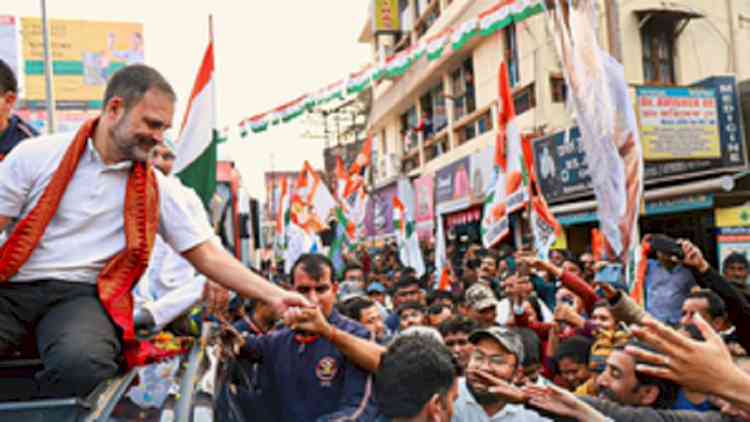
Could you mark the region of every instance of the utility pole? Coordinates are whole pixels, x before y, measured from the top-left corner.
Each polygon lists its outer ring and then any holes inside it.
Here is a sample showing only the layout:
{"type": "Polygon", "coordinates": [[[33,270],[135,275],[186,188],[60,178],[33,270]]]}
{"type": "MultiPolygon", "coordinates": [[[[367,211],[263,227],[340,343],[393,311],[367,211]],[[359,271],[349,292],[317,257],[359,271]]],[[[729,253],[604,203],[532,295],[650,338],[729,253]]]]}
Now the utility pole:
{"type": "Polygon", "coordinates": [[[55,102],[53,92],[53,74],[52,76],[53,68],[50,47],[50,39],[49,28],[46,10],[46,0],[41,0],[41,9],[42,21],[44,68],[45,73],[46,95],[48,134],[54,133],[55,129],[55,102]]]}
{"type": "Polygon", "coordinates": [[[618,61],[618,62],[623,63],[623,53],[620,23],[620,11],[619,0],[605,0],[604,3],[608,33],[608,44],[610,55],[618,61]]]}

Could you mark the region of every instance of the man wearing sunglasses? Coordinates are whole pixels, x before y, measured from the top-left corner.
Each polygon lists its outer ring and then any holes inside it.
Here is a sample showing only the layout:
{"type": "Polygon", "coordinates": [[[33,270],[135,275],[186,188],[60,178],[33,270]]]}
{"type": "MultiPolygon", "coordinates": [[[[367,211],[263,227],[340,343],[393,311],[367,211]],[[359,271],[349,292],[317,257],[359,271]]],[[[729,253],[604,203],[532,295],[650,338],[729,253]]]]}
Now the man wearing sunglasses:
{"type": "Polygon", "coordinates": [[[342,316],[333,308],[336,301],[337,287],[332,281],[333,267],[331,261],[324,256],[315,254],[304,254],[296,261],[291,270],[293,289],[316,307],[313,311],[322,313],[327,321],[327,331],[321,335],[313,335],[300,329],[296,323],[289,323],[289,327],[264,336],[247,336],[240,357],[261,360],[274,381],[267,405],[276,412],[273,420],[283,421],[346,420],[369,421],[375,418],[376,409],[371,399],[371,380],[367,373],[354,364],[335,346],[336,338],[351,335],[364,339],[371,339],[372,335],[360,324],[342,316]]]}

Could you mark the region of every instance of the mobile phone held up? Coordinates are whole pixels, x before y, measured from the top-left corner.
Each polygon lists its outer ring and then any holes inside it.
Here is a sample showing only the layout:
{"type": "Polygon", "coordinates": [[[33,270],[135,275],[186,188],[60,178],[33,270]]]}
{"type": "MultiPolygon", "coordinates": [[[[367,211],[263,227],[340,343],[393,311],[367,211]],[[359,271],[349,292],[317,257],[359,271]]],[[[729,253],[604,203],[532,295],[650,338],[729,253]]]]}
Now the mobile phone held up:
{"type": "Polygon", "coordinates": [[[616,263],[609,263],[604,266],[598,271],[596,273],[594,277],[594,283],[618,284],[622,284],[623,278],[623,271],[622,264],[616,263]]]}

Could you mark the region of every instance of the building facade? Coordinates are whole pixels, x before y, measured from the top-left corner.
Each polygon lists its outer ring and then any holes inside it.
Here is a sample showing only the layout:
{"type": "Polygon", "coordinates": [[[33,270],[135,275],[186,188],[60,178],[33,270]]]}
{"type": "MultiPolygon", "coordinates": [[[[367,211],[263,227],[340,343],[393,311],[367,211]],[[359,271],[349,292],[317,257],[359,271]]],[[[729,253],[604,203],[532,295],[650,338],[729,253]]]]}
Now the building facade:
{"type": "MultiPolygon", "coordinates": [[[[473,38],[464,48],[432,61],[418,59],[402,77],[380,81],[373,86],[373,101],[368,128],[373,135],[374,155],[374,191],[390,186],[402,173],[412,178],[434,177],[435,212],[452,236],[475,238],[481,209],[483,183],[487,184],[497,127],[498,67],[502,61],[508,62],[516,111],[522,132],[534,136],[536,147],[548,143],[556,172],[550,173],[550,189],[560,188],[562,194],[554,195],[544,192],[566,231],[560,244],[580,253],[588,247],[590,231],[596,224],[594,195],[586,184],[585,160],[564,132],[575,126],[565,106],[566,88],[544,14],[539,14],[489,36],[473,38]]],[[[640,232],[666,232],[670,235],[694,239],[715,258],[720,235],[716,233],[714,209],[740,205],[748,201],[742,172],[747,169],[747,149],[738,83],[750,79],[750,55],[740,53],[741,46],[750,41],[750,1],[728,0],[632,0],[599,2],[600,44],[621,56],[635,106],[641,98],[671,99],[704,95],[716,104],[710,152],[702,155],[685,147],[690,139],[667,139],[675,133],[655,122],[641,123],[641,138],[661,146],[661,155],[648,148],[646,158],[646,188],[640,232]],[[685,95],[678,87],[690,87],[685,95]]],[[[463,23],[498,4],[492,0],[398,0],[399,31],[376,31],[376,20],[368,20],[358,40],[372,45],[374,62],[419,44],[463,23]]],[[[376,13],[381,2],[374,1],[370,11],[376,13]]]]}

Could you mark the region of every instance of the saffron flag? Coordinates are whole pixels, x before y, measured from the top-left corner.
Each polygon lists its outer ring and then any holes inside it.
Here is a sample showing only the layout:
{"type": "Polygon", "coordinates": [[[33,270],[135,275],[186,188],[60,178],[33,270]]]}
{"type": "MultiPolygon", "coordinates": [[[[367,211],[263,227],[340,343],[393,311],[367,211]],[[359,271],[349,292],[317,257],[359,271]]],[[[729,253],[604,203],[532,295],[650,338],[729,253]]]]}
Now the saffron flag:
{"type": "Polygon", "coordinates": [[[295,187],[295,192],[297,207],[293,208],[298,224],[306,230],[317,233],[323,230],[327,225],[327,220],[336,206],[336,201],[315,170],[310,166],[309,162],[305,161],[303,169],[298,178],[295,187]]]}
{"type": "Polygon", "coordinates": [[[216,128],[213,43],[211,42],[205,51],[199,71],[191,93],[186,112],[183,119],[177,145],[176,158],[173,171],[183,184],[194,189],[201,199],[207,210],[216,188],[217,146],[219,142],[219,134],[216,128]]]}

